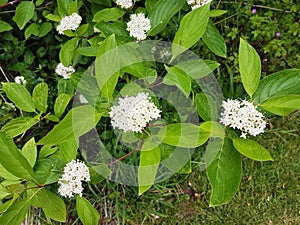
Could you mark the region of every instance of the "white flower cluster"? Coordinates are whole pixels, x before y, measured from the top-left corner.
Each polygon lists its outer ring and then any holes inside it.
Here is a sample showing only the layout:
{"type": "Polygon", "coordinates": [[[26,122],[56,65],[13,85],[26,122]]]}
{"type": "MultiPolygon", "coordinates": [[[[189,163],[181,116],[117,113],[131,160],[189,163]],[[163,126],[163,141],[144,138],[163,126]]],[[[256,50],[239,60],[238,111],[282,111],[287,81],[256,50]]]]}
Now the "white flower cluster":
{"type": "Polygon", "coordinates": [[[82,20],[82,17],[76,13],[74,13],[70,16],[66,16],[61,19],[60,23],[56,28],[59,34],[64,34],[64,31],[69,30],[76,30],[79,26],[82,20]]]}
{"type": "Polygon", "coordinates": [[[131,7],[133,5],[132,0],[117,0],[116,3],[118,5],[122,7],[123,8],[127,9],[131,7]]]}
{"type": "Polygon", "coordinates": [[[153,102],[150,101],[150,97],[148,93],[141,92],[136,96],[126,96],[123,98],[119,98],[118,105],[112,107],[110,113],[111,123],[114,128],[118,128],[124,130],[124,132],[131,131],[137,132],[141,132],[151,120],[156,119],[160,117],[160,110],[155,106],[153,102]]]}
{"type": "Polygon", "coordinates": [[[64,168],[64,173],[60,179],[59,178],[58,184],[61,186],[58,188],[58,192],[61,196],[65,197],[69,197],[69,198],[73,196],[73,194],[78,194],[81,198],[83,189],[82,185],[82,181],[90,181],[90,176],[88,167],[82,162],[78,160],[72,160],[71,162],[67,163],[65,167],[64,168]]]}
{"type": "Polygon", "coordinates": [[[134,37],[139,41],[146,39],[146,34],[151,28],[150,19],[145,17],[146,16],[142,13],[137,13],[139,14],[133,14],[131,15],[131,19],[127,24],[127,29],[130,33],[130,36],[134,37]]]}
{"type": "Polygon", "coordinates": [[[26,85],[26,81],[24,77],[22,76],[16,76],[14,80],[15,80],[15,83],[22,84],[22,85],[26,85]]]}
{"type": "Polygon", "coordinates": [[[240,101],[236,100],[228,99],[227,101],[223,101],[222,106],[224,110],[221,114],[220,122],[226,126],[229,126],[235,129],[236,128],[242,131],[241,137],[246,138],[246,134],[251,134],[249,135],[255,136],[259,134],[264,132],[266,125],[263,114],[258,111],[257,110],[253,103],[245,100],[240,101]]]}
{"type": "Polygon", "coordinates": [[[64,79],[69,79],[71,74],[75,72],[75,69],[71,66],[65,67],[67,66],[65,66],[61,63],[59,63],[56,68],[55,71],[58,75],[63,76],[64,79]]]}
{"type": "Polygon", "coordinates": [[[211,2],[213,0],[186,0],[188,5],[190,5],[192,8],[192,10],[196,9],[202,6],[211,2]]]}

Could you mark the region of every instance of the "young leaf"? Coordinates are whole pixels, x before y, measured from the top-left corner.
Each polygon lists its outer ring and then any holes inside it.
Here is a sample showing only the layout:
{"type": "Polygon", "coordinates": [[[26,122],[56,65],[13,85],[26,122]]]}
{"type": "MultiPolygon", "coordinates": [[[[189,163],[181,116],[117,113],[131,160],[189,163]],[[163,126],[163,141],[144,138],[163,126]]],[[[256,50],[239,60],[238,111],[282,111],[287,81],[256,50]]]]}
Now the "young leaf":
{"type": "Polygon", "coordinates": [[[267,150],[262,146],[258,143],[250,139],[234,138],[232,139],[235,149],[237,150],[242,154],[251,159],[259,161],[266,161],[273,160],[271,156],[267,150]]]}
{"type": "Polygon", "coordinates": [[[104,9],[99,11],[94,15],[93,22],[97,22],[96,23],[103,21],[105,22],[116,21],[123,16],[126,12],[123,10],[119,8],[106,8],[104,9]]]}
{"type": "Polygon", "coordinates": [[[32,96],[32,101],[33,101],[36,108],[37,109],[42,113],[45,113],[47,109],[48,105],[47,106],[48,92],[48,85],[45,83],[41,83],[37,85],[36,85],[33,91],[32,96]]]}
{"type": "Polygon", "coordinates": [[[23,1],[17,6],[14,17],[12,18],[17,24],[20,30],[22,30],[25,26],[30,20],[34,15],[35,7],[33,1],[23,1]]]}
{"type": "Polygon", "coordinates": [[[298,110],[300,109],[300,95],[290,94],[288,95],[274,98],[270,98],[260,105],[262,108],[274,114],[282,116],[286,116],[293,112],[293,111],[298,110]]]}
{"type": "Polygon", "coordinates": [[[60,94],[56,99],[54,105],[54,112],[55,116],[59,117],[57,118],[61,117],[61,116],[65,110],[70,100],[70,95],[68,94],[60,94]]]}
{"type": "Polygon", "coordinates": [[[69,40],[61,47],[61,49],[59,53],[59,58],[61,62],[64,66],[68,66],[72,64],[72,59],[73,61],[74,54],[79,42],[79,40],[78,38],[74,38],[69,40]]]}
{"type": "Polygon", "coordinates": [[[11,120],[7,123],[1,128],[1,131],[6,132],[9,136],[13,138],[21,134],[26,131],[34,125],[39,122],[39,118],[36,117],[34,118],[26,116],[22,117],[18,117],[11,120]]]}
{"type": "Polygon", "coordinates": [[[31,199],[23,199],[13,203],[7,210],[7,211],[3,213],[0,217],[0,224],[11,225],[20,225],[24,219],[29,209],[30,205],[31,199]]]}
{"type": "Polygon", "coordinates": [[[100,219],[100,215],[98,212],[91,204],[88,200],[82,197],[76,196],[76,209],[79,217],[83,225],[98,225],[100,219]]]}
{"type": "Polygon", "coordinates": [[[172,51],[174,56],[172,57],[174,58],[191,47],[198,42],[205,32],[209,18],[209,12],[210,4],[207,4],[197,9],[193,10],[184,16],[181,21],[180,24],[179,28],[175,35],[173,42],[172,51]]]}
{"type": "Polygon", "coordinates": [[[151,22],[151,29],[148,34],[151,36],[153,36],[159,33],[164,30],[167,24],[172,17],[182,8],[185,3],[185,0],[161,0],[156,2],[156,3],[149,13],[149,18],[151,22]]]}
{"type": "Polygon", "coordinates": [[[254,92],[255,92],[259,85],[261,73],[261,61],[259,56],[255,49],[249,44],[244,40],[240,37],[239,56],[239,66],[241,77],[242,82],[245,89],[248,94],[249,94],[251,98],[254,92]]]}
{"type": "Polygon", "coordinates": [[[59,153],[65,161],[65,162],[69,162],[75,159],[76,159],[77,151],[78,147],[78,143],[77,139],[73,138],[59,144],[59,153]]]}
{"type": "Polygon", "coordinates": [[[73,0],[57,0],[57,4],[58,12],[61,17],[68,15],[68,10],[69,12],[70,5],[72,1],[73,0]]]}
{"type": "Polygon", "coordinates": [[[212,185],[212,192],[210,200],[210,206],[216,206],[227,203],[234,196],[238,189],[241,180],[242,174],[242,163],[240,154],[234,148],[230,139],[226,138],[225,137],[222,147],[220,151],[212,163],[208,166],[207,170],[207,174],[211,185],[212,185]]]}
{"type": "Polygon", "coordinates": [[[221,35],[216,27],[212,21],[210,20],[207,25],[206,30],[202,38],[202,39],[209,49],[218,56],[226,58],[227,50],[226,44],[222,35],[221,35]]]}
{"type": "Polygon", "coordinates": [[[219,107],[214,99],[208,95],[202,94],[197,94],[195,98],[195,102],[198,113],[204,121],[217,120],[218,116],[218,111],[219,107]]]}
{"type": "Polygon", "coordinates": [[[38,36],[39,34],[39,28],[38,24],[34,23],[31,24],[26,28],[24,33],[25,39],[27,39],[32,35],[38,36]]]}
{"type": "Polygon", "coordinates": [[[142,147],[142,149],[140,155],[140,160],[138,170],[138,177],[139,191],[139,195],[143,194],[146,191],[154,184],[155,179],[160,160],[160,150],[157,143],[153,138],[148,138],[145,142],[142,147]]]}
{"type": "Polygon", "coordinates": [[[31,167],[33,167],[36,161],[37,157],[37,150],[34,138],[31,138],[30,140],[26,142],[26,143],[23,147],[21,152],[24,157],[26,158],[29,163],[31,167]]]}
{"type": "Polygon", "coordinates": [[[269,98],[282,97],[289,94],[300,94],[300,70],[298,69],[286,69],[288,70],[283,70],[272,74],[267,76],[261,80],[258,88],[254,94],[253,97],[255,105],[256,104],[260,104],[264,102],[269,98]]]}
{"type": "Polygon", "coordinates": [[[12,29],[13,29],[9,23],[2,21],[0,21],[0,33],[3,32],[8,31],[12,29]]]}
{"type": "Polygon", "coordinates": [[[5,169],[12,174],[20,178],[27,179],[32,179],[34,176],[33,170],[32,168],[26,159],[21,153],[19,149],[16,146],[11,138],[4,133],[4,132],[0,131],[0,153],[1,157],[0,158],[0,162],[5,169]]]}
{"type": "Polygon", "coordinates": [[[19,108],[24,111],[29,112],[33,112],[35,111],[35,107],[30,94],[26,88],[23,85],[11,82],[7,82],[9,83],[2,83],[3,89],[9,99],[19,108]]]}
{"type": "Polygon", "coordinates": [[[49,145],[56,145],[64,142],[75,137],[76,138],[84,134],[96,126],[102,114],[98,113],[94,108],[88,105],[83,105],[85,106],[81,106],[71,109],[61,122],[54,127],[47,135],[40,140],[37,144],[42,145],[40,144],[49,145]]]}

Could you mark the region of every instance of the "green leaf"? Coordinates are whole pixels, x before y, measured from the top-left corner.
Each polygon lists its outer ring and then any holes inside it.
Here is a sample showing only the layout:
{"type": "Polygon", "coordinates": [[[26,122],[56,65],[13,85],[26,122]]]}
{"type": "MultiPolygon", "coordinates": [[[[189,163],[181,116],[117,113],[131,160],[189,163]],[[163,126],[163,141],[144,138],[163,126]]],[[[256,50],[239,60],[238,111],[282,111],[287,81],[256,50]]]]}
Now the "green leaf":
{"type": "Polygon", "coordinates": [[[55,122],[59,122],[60,121],[58,117],[54,115],[53,115],[49,114],[51,115],[46,115],[44,118],[51,121],[55,122]]]}
{"type": "MultiPolygon", "coordinates": [[[[16,200],[18,196],[16,193],[14,196],[13,194],[13,198],[0,205],[0,212],[1,214],[7,211],[7,210],[16,200]]],[[[6,187],[3,187],[2,185],[0,186],[1,192],[0,190],[1,194],[1,198],[0,198],[1,200],[5,197],[11,194],[4,191],[7,191],[6,187]]]]}
{"type": "Polygon", "coordinates": [[[29,209],[31,201],[31,199],[23,199],[13,203],[7,210],[7,211],[3,213],[0,217],[0,224],[11,225],[20,225],[24,219],[29,209]]]}
{"type": "Polygon", "coordinates": [[[161,128],[157,135],[163,143],[165,143],[174,146],[186,148],[194,148],[199,146],[205,143],[208,139],[210,135],[210,133],[201,130],[199,126],[193,124],[187,123],[178,123],[176,124],[170,124],[166,126],[161,128]]]}
{"type": "Polygon", "coordinates": [[[16,22],[20,30],[22,30],[25,26],[32,18],[34,16],[35,8],[33,1],[23,1],[17,6],[14,17],[12,18],[14,22],[16,22]]]}
{"type": "Polygon", "coordinates": [[[286,69],[288,70],[283,70],[272,74],[267,76],[261,80],[258,88],[254,94],[253,96],[254,102],[255,104],[259,104],[265,102],[268,98],[282,97],[289,94],[300,94],[300,70],[298,69],[286,69]]]}
{"type": "Polygon", "coordinates": [[[202,38],[202,39],[209,49],[218,56],[226,58],[227,50],[226,44],[222,35],[221,35],[216,27],[212,21],[210,20],[208,24],[205,32],[202,38]]]}
{"type": "Polygon", "coordinates": [[[29,163],[16,146],[11,138],[1,131],[0,132],[0,153],[1,157],[0,158],[0,162],[5,169],[12,174],[20,178],[29,179],[33,179],[34,175],[32,168],[29,163]]]}
{"type": "Polygon", "coordinates": [[[61,20],[61,18],[57,15],[51,14],[49,14],[44,17],[51,21],[58,22],[58,24],[61,20]]]}
{"type": "Polygon", "coordinates": [[[9,23],[2,21],[0,21],[0,33],[3,32],[8,31],[12,29],[13,29],[11,25],[9,23]]]}
{"type": "Polygon", "coordinates": [[[37,151],[36,144],[34,138],[31,138],[30,140],[26,142],[26,143],[23,147],[21,152],[24,157],[26,158],[32,168],[34,166],[37,158],[37,151]]]}
{"type": "Polygon", "coordinates": [[[168,85],[176,85],[185,95],[187,97],[189,96],[191,89],[191,78],[186,73],[175,66],[171,67],[169,67],[165,65],[165,67],[168,73],[165,76],[163,82],[164,83],[168,85]]]}
{"type": "Polygon", "coordinates": [[[115,35],[111,35],[102,42],[101,46],[100,46],[97,54],[95,66],[97,82],[101,92],[105,98],[110,99],[112,96],[116,86],[119,76],[120,64],[119,53],[118,55],[117,45],[115,37],[115,35]]]}
{"type": "Polygon", "coordinates": [[[64,66],[68,66],[72,64],[72,59],[73,61],[74,54],[79,42],[79,40],[78,38],[74,38],[69,40],[61,47],[61,49],[59,53],[59,58],[61,62],[64,66]]]}
{"type": "Polygon", "coordinates": [[[225,138],[223,144],[223,145],[215,159],[207,168],[207,173],[210,183],[212,186],[212,192],[210,200],[210,206],[216,206],[227,203],[234,196],[238,189],[241,180],[242,174],[242,163],[240,154],[235,150],[230,139],[225,138]]]}
{"type": "Polygon", "coordinates": [[[175,35],[173,42],[172,51],[174,56],[172,57],[174,58],[191,47],[198,42],[205,32],[209,18],[209,12],[210,4],[206,4],[206,5],[191,11],[182,18],[179,28],[175,35]]]}
{"type": "Polygon", "coordinates": [[[251,98],[254,92],[255,92],[259,85],[261,73],[261,61],[259,56],[255,49],[249,44],[244,40],[240,37],[239,56],[239,66],[241,77],[242,82],[245,89],[248,94],[249,94],[251,98]]]}
{"type": "Polygon", "coordinates": [[[101,21],[109,22],[112,21],[116,21],[124,15],[127,12],[119,8],[107,8],[99,11],[94,15],[93,22],[95,22],[97,23],[101,21]]]}
{"type": "Polygon", "coordinates": [[[26,29],[24,33],[25,39],[27,39],[32,35],[38,36],[39,34],[39,26],[35,23],[33,23],[29,25],[26,29]]]}
{"type": "Polygon", "coordinates": [[[6,82],[8,83],[2,83],[3,89],[9,99],[19,108],[24,111],[29,112],[33,112],[35,111],[35,107],[30,94],[26,88],[23,85],[11,82],[6,82]]]}
{"type": "Polygon", "coordinates": [[[160,150],[157,143],[153,138],[148,138],[145,142],[142,147],[142,149],[140,155],[140,160],[138,170],[138,177],[139,191],[139,195],[143,194],[146,191],[154,184],[155,179],[157,171],[160,161],[160,150]]]}
{"type": "Polygon", "coordinates": [[[47,109],[48,105],[47,106],[48,92],[48,86],[47,84],[43,82],[35,86],[35,87],[32,94],[32,100],[37,110],[38,109],[41,113],[45,113],[47,109]]]}
{"type": "Polygon", "coordinates": [[[61,116],[64,112],[70,100],[70,95],[68,94],[61,94],[56,98],[54,106],[54,113],[59,119],[61,116]]]}
{"type": "Polygon", "coordinates": [[[49,156],[55,153],[58,149],[58,147],[53,147],[50,145],[44,145],[39,152],[39,159],[48,157],[49,156]]]}
{"type": "Polygon", "coordinates": [[[91,204],[88,200],[82,197],[76,196],[76,209],[79,217],[83,225],[98,225],[100,219],[100,215],[98,212],[91,204]]]}
{"type": "Polygon", "coordinates": [[[65,162],[69,162],[76,159],[77,152],[78,146],[78,141],[74,138],[73,138],[59,144],[59,153],[65,161],[65,162]]]}
{"type": "Polygon", "coordinates": [[[45,22],[41,24],[39,28],[39,35],[37,36],[42,37],[43,37],[47,35],[52,29],[52,24],[49,22],[45,22]]]}
{"type": "Polygon", "coordinates": [[[6,179],[7,180],[11,180],[9,181],[16,180],[20,180],[20,178],[15,176],[6,170],[1,164],[0,162],[0,175],[1,177],[6,179]]]}
{"type": "Polygon", "coordinates": [[[102,32],[103,32],[105,36],[109,36],[115,34],[113,35],[124,36],[129,36],[128,33],[128,31],[126,29],[126,25],[123,21],[107,22],[102,21],[98,23],[94,26],[98,29],[102,32]]]}
{"type": "Polygon", "coordinates": [[[274,114],[282,116],[286,116],[293,112],[293,111],[298,110],[300,109],[300,95],[290,94],[289,95],[283,96],[282,97],[270,98],[260,105],[262,108],[274,114]]]}
{"type": "Polygon", "coordinates": [[[48,218],[61,222],[66,222],[66,206],[63,200],[55,194],[53,192],[43,189],[42,188],[33,198],[33,202],[32,204],[37,207],[41,207],[43,210],[47,218],[48,218]]]}
{"type": "Polygon", "coordinates": [[[14,119],[13,119],[4,125],[1,129],[1,131],[6,132],[9,136],[13,138],[23,133],[39,122],[39,119],[25,116],[26,117],[18,117],[14,119]]]}
{"type": "Polygon", "coordinates": [[[232,139],[235,149],[237,150],[242,154],[247,157],[254,160],[261,161],[266,161],[273,160],[270,154],[269,153],[263,146],[256,142],[250,139],[234,138],[232,139]]]}
{"type": "Polygon", "coordinates": [[[184,6],[185,2],[185,0],[161,0],[156,2],[156,3],[149,13],[149,18],[151,22],[151,29],[148,34],[151,36],[154,36],[164,30],[167,24],[172,17],[184,6]]]}
{"type": "Polygon", "coordinates": [[[207,133],[211,136],[209,137],[218,137],[223,139],[225,136],[225,130],[224,126],[218,123],[219,122],[211,121],[207,121],[202,123],[201,122],[200,128],[202,133],[207,133]]]}
{"type": "Polygon", "coordinates": [[[75,137],[76,138],[84,134],[96,126],[102,114],[98,113],[94,108],[88,105],[83,105],[85,106],[81,106],[71,109],[61,122],[54,127],[49,133],[38,142],[39,145],[43,144],[46,145],[56,145],[64,142],[75,137]]]}
{"type": "Polygon", "coordinates": [[[58,12],[61,17],[68,15],[68,10],[69,12],[70,5],[72,1],[73,0],[57,0],[57,4],[58,12]]]}
{"type": "Polygon", "coordinates": [[[81,55],[93,57],[97,55],[97,52],[98,48],[94,47],[81,47],[77,49],[77,53],[81,55]]]}
{"type": "Polygon", "coordinates": [[[210,11],[210,15],[208,16],[213,17],[217,17],[227,13],[229,11],[227,10],[219,10],[215,9],[210,11]]]}
{"type": "Polygon", "coordinates": [[[211,96],[203,94],[196,94],[195,98],[195,102],[198,113],[204,121],[217,120],[218,118],[218,114],[219,108],[217,103],[211,96]]]}

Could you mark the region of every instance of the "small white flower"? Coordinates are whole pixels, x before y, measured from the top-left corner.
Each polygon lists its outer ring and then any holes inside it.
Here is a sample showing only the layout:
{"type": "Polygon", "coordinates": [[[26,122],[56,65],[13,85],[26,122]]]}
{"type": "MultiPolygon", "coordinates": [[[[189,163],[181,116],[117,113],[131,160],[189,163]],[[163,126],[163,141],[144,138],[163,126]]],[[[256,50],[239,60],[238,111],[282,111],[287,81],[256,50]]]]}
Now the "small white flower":
{"type": "Polygon", "coordinates": [[[195,9],[196,9],[202,6],[211,2],[213,0],[186,0],[187,4],[191,6],[193,11],[195,9]]]}
{"type": "Polygon", "coordinates": [[[73,196],[73,194],[77,194],[82,197],[83,186],[82,188],[82,181],[90,181],[90,176],[88,167],[82,162],[78,160],[72,160],[71,162],[67,163],[65,167],[64,168],[64,173],[60,179],[59,178],[58,184],[61,186],[58,188],[58,192],[61,196],[65,197],[69,197],[69,198],[73,196]]]}
{"type": "Polygon", "coordinates": [[[75,72],[75,69],[71,66],[65,67],[67,66],[65,66],[61,63],[59,63],[56,68],[55,71],[58,75],[63,76],[64,79],[69,79],[71,74],[75,72]]]}
{"type": "Polygon", "coordinates": [[[118,128],[126,132],[128,131],[141,132],[147,125],[151,120],[156,119],[160,117],[160,110],[155,106],[153,102],[150,101],[150,97],[148,93],[141,92],[136,96],[126,96],[123,98],[119,98],[118,105],[112,106],[110,113],[111,123],[114,128],[118,128]]]}
{"type": "Polygon", "coordinates": [[[132,0],[117,0],[116,3],[117,5],[121,6],[121,7],[126,9],[130,8],[133,4],[132,0]]]}
{"type": "Polygon", "coordinates": [[[79,100],[81,104],[87,104],[88,102],[88,101],[84,96],[80,94],[79,96],[79,100]]]}
{"type": "Polygon", "coordinates": [[[137,13],[139,14],[133,14],[131,15],[131,19],[127,24],[127,29],[130,33],[130,37],[131,36],[135,38],[139,41],[146,39],[146,34],[151,28],[150,19],[145,17],[146,16],[142,13],[137,13]]]}
{"type": "Polygon", "coordinates": [[[59,34],[64,34],[64,31],[69,30],[76,30],[79,26],[82,20],[82,17],[76,13],[74,13],[70,16],[66,16],[61,19],[60,23],[56,28],[59,34]]]}
{"type": "Polygon", "coordinates": [[[245,100],[240,101],[236,100],[228,99],[227,101],[223,101],[222,106],[224,110],[221,113],[220,123],[235,129],[238,129],[242,131],[241,137],[246,139],[246,135],[249,134],[253,136],[263,133],[266,127],[266,123],[264,120],[263,114],[258,111],[252,102],[249,102],[245,100]]]}
{"type": "Polygon", "coordinates": [[[14,80],[15,80],[15,83],[22,84],[22,85],[26,85],[26,81],[24,77],[22,76],[16,76],[14,80]]]}
{"type": "Polygon", "coordinates": [[[101,31],[97,28],[94,26],[93,29],[94,33],[100,33],[101,31]]]}

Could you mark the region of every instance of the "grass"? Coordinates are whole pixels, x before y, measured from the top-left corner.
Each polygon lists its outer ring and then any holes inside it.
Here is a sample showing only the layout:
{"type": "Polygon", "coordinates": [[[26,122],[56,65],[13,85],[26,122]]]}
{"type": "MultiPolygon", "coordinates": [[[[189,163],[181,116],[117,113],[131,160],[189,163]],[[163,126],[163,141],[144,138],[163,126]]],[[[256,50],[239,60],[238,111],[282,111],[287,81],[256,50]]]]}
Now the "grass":
{"type": "Polygon", "coordinates": [[[102,214],[101,224],[109,225],[118,224],[131,224],[135,225],[142,224],[160,224],[164,225],[175,224],[256,224],[276,225],[281,224],[300,224],[299,197],[300,188],[298,179],[300,172],[299,161],[300,157],[299,150],[300,142],[299,138],[300,112],[297,112],[285,118],[273,117],[269,122],[271,127],[268,132],[258,137],[257,141],[267,148],[274,158],[274,162],[258,162],[243,158],[243,176],[239,191],[228,204],[217,207],[209,207],[210,187],[205,172],[195,171],[188,175],[178,175],[163,183],[157,184],[149,191],[139,197],[137,191],[137,187],[128,187],[106,181],[93,188],[96,194],[91,194],[90,198],[94,205],[102,214]]]}

